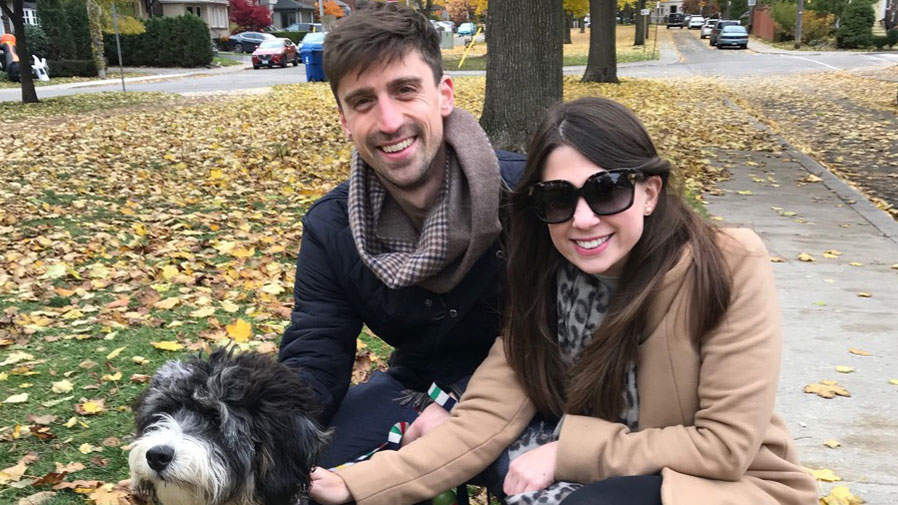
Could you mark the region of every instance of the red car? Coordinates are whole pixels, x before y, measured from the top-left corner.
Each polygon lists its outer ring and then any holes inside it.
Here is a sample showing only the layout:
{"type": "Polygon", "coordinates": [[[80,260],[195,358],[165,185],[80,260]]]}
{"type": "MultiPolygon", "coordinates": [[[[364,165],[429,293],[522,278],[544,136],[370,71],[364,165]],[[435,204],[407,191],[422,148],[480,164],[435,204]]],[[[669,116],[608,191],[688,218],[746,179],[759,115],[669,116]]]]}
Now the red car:
{"type": "Polygon", "coordinates": [[[259,69],[262,65],[272,67],[276,65],[283,67],[287,66],[288,62],[292,62],[294,66],[298,66],[299,62],[299,54],[296,46],[290,39],[284,38],[270,39],[264,40],[252,54],[252,63],[254,69],[259,69]]]}

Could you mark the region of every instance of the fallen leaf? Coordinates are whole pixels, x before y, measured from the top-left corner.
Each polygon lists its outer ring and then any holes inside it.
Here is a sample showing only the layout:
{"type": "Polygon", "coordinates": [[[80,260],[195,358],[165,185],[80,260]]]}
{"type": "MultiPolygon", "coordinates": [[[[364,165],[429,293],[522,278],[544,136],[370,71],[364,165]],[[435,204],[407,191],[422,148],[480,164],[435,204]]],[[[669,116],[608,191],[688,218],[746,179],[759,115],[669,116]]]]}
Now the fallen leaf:
{"type": "Polygon", "coordinates": [[[102,380],[105,381],[109,382],[113,382],[121,380],[122,375],[122,371],[118,371],[113,374],[106,374],[102,376],[102,380]]]}
{"type": "Polygon", "coordinates": [[[109,353],[106,357],[107,360],[111,360],[119,356],[120,354],[127,347],[122,347],[116,348],[116,349],[109,353]]]}
{"type": "Polygon", "coordinates": [[[252,325],[242,319],[238,319],[235,323],[226,325],[228,337],[238,342],[246,342],[252,334],[252,325]]]}
{"type": "Polygon", "coordinates": [[[807,385],[803,390],[805,393],[816,394],[822,398],[831,399],[836,397],[834,396],[850,397],[851,395],[847,390],[840,386],[835,381],[827,380],[823,380],[817,383],[807,385]]]}
{"type": "Polygon", "coordinates": [[[133,356],[132,358],[132,362],[139,365],[145,365],[149,363],[149,360],[141,356],[133,356]]]}
{"type": "Polygon", "coordinates": [[[229,313],[233,313],[238,311],[239,310],[239,306],[229,301],[224,301],[220,304],[223,310],[229,313]]]}
{"type": "Polygon", "coordinates": [[[823,442],[823,445],[828,447],[831,448],[836,448],[841,446],[841,443],[835,440],[828,440],[823,442]]]}
{"type": "Polygon", "coordinates": [[[898,379],[891,378],[893,379],[889,379],[889,383],[893,385],[898,385],[898,379]]]}
{"type": "Polygon", "coordinates": [[[194,318],[203,318],[211,316],[215,313],[214,307],[210,306],[206,306],[201,308],[190,313],[190,316],[194,318]]]}
{"type": "Polygon", "coordinates": [[[88,495],[95,505],[120,505],[130,503],[126,500],[129,495],[128,491],[119,489],[113,489],[113,485],[109,484],[99,488],[88,495]]]}
{"type": "Polygon", "coordinates": [[[832,249],[828,250],[823,253],[823,257],[829,259],[834,259],[839,257],[842,253],[839,251],[835,249],[832,249]]]}
{"type": "Polygon", "coordinates": [[[861,292],[857,293],[858,298],[859,297],[868,298],[872,297],[872,294],[868,292],[861,292]]]}
{"type": "Polygon", "coordinates": [[[797,257],[799,261],[806,262],[815,262],[816,260],[813,256],[807,253],[802,252],[797,257]]]}
{"type": "Polygon", "coordinates": [[[861,356],[872,356],[872,354],[866,351],[855,348],[849,348],[848,351],[849,353],[861,356]]]}
{"type": "Polygon", "coordinates": [[[864,501],[852,494],[847,486],[836,486],[830,489],[830,494],[820,499],[821,505],[861,505],[864,501]]]}
{"type": "Polygon", "coordinates": [[[169,310],[173,308],[180,303],[180,299],[176,297],[170,297],[157,302],[152,305],[156,309],[169,310]]]}
{"type": "Polygon", "coordinates": [[[15,351],[10,353],[4,361],[0,362],[0,366],[4,366],[21,362],[22,361],[29,361],[34,359],[34,356],[28,353],[20,351],[15,351]]]}
{"type": "Polygon", "coordinates": [[[82,415],[95,415],[100,413],[105,410],[104,400],[99,399],[97,400],[89,400],[82,403],[77,403],[75,406],[75,411],[82,415]]]}
{"type": "Polygon", "coordinates": [[[840,481],[842,479],[835,474],[832,470],[823,468],[824,469],[812,469],[808,468],[808,470],[815,479],[819,481],[830,482],[840,481]]]}
{"type": "Polygon", "coordinates": [[[858,267],[863,265],[863,263],[857,262],[850,262],[849,265],[852,266],[858,267]]]}
{"type": "Polygon", "coordinates": [[[83,454],[88,454],[92,452],[99,452],[103,450],[101,447],[98,447],[88,443],[82,443],[78,448],[79,452],[83,454]]]}
{"type": "Polygon", "coordinates": [[[856,370],[852,367],[847,366],[843,366],[839,365],[841,366],[836,366],[835,369],[837,372],[846,374],[854,372],[856,370]]]}
{"type": "Polygon", "coordinates": [[[155,348],[162,350],[171,351],[178,351],[183,349],[183,345],[175,341],[164,341],[160,342],[152,342],[151,345],[155,348]]]}
{"type": "Polygon", "coordinates": [[[16,505],[44,505],[46,504],[55,497],[57,493],[53,491],[41,491],[22,498],[17,501],[16,505]]]}
{"type": "Polygon", "coordinates": [[[23,403],[27,401],[29,397],[29,393],[19,393],[21,394],[11,395],[2,403],[13,404],[23,403]]]}
{"type": "Polygon", "coordinates": [[[60,381],[52,382],[51,391],[55,393],[60,394],[71,392],[73,388],[73,384],[66,379],[60,381]]]}
{"type": "Polygon", "coordinates": [[[769,258],[771,263],[783,263],[786,261],[782,258],[777,256],[773,256],[769,258]]]}

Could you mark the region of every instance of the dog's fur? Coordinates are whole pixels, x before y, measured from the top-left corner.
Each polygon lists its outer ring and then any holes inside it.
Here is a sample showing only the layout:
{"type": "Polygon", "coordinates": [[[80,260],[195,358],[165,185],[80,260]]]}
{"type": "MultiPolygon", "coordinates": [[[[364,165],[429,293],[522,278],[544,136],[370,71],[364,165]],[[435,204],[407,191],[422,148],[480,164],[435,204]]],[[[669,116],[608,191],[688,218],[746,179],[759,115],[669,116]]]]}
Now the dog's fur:
{"type": "Polygon", "coordinates": [[[136,435],[129,457],[132,491],[139,499],[153,499],[165,505],[289,505],[304,502],[309,486],[309,475],[328,436],[315,421],[315,397],[294,371],[264,355],[253,353],[235,355],[220,348],[204,360],[201,355],[185,361],[169,361],[156,372],[148,388],[135,402],[136,435]]]}

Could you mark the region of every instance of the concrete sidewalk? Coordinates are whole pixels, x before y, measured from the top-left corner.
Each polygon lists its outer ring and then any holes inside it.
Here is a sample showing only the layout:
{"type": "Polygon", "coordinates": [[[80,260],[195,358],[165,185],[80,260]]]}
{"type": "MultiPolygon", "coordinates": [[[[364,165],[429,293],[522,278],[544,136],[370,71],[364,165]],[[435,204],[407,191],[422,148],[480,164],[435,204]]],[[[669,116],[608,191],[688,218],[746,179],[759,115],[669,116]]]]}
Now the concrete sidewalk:
{"type": "Polygon", "coordinates": [[[723,219],[724,224],[752,228],[762,237],[772,256],[783,260],[774,264],[784,322],[782,370],[776,410],[784,417],[799,448],[802,463],[809,468],[832,470],[842,481],[821,484],[821,497],[834,485],[845,485],[868,504],[892,505],[898,502],[898,385],[889,381],[898,378],[898,233],[898,223],[805,154],[784,143],[782,153],[734,151],[721,152],[719,159],[733,163],[732,179],[720,185],[723,195],[707,197],[709,212],[723,219]],[[826,379],[836,381],[850,392],[851,396],[828,399],[802,392],[805,386],[826,379]],[[804,252],[816,259],[811,263],[797,259],[804,252]],[[836,366],[853,367],[852,373],[838,373],[836,366]],[[833,449],[823,444],[832,439],[842,444],[833,449]],[[862,351],[870,355],[853,354],[850,349],[862,351]]]}

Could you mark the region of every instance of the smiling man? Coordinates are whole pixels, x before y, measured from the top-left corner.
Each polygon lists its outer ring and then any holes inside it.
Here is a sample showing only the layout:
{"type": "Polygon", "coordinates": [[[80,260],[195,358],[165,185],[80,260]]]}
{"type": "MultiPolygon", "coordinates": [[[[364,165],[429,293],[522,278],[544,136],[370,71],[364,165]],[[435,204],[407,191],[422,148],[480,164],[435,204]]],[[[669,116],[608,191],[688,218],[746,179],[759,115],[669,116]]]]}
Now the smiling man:
{"type": "Polygon", "coordinates": [[[324,68],[334,94],[343,131],[354,146],[348,180],[316,202],[303,219],[304,233],[297,263],[292,319],[281,341],[280,360],[295,368],[315,390],[323,408],[320,421],[336,430],[333,439],[318,465],[328,468],[359,460],[388,441],[390,430],[399,422],[409,423],[401,443],[416,439],[448,418],[452,402],[444,399],[461,394],[471,374],[486,356],[499,332],[504,270],[499,212],[501,194],[513,187],[523,168],[523,156],[494,151],[474,116],[454,107],[453,80],[442,73],[438,33],[424,17],[404,6],[389,2],[360,10],[341,20],[325,40],[324,68]],[[375,372],[366,383],[349,387],[357,339],[363,325],[394,348],[387,372],[375,372]]]}

